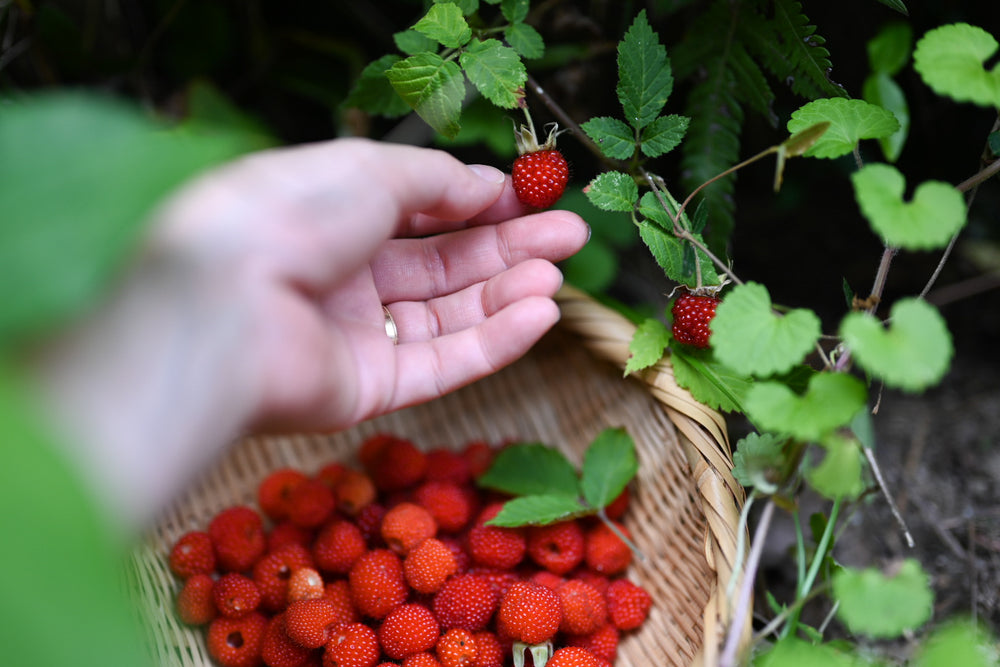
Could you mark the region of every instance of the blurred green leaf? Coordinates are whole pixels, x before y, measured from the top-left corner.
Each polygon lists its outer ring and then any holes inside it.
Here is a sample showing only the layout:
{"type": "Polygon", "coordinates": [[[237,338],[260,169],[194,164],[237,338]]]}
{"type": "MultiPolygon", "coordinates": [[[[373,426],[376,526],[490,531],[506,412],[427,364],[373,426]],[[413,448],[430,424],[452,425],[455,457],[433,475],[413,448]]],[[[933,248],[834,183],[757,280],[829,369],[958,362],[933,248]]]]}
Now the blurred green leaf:
{"type": "Polygon", "coordinates": [[[733,475],[738,482],[746,487],[753,487],[763,493],[772,493],[777,490],[775,475],[784,467],[784,455],[783,446],[787,439],[768,433],[752,433],[738,441],[733,456],[733,475]]]}
{"type": "Polygon", "coordinates": [[[629,343],[629,354],[624,371],[626,375],[646,368],[655,364],[662,358],[667,345],[671,339],[670,331],[660,320],[653,318],[648,318],[639,324],[629,343]]]}
{"type": "Polygon", "coordinates": [[[998,48],[998,42],[991,34],[979,27],[963,23],[955,23],[930,30],[918,41],[913,54],[914,68],[921,76],[925,84],[940,95],[949,97],[960,102],[968,102],[987,107],[1000,107],[1000,65],[995,65],[989,72],[985,68],[985,62],[993,57],[998,48]]]}
{"type": "Polygon", "coordinates": [[[575,517],[593,513],[592,509],[584,505],[579,501],[578,496],[570,495],[546,494],[536,494],[517,497],[506,501],[497,516],[487,522],[487,525],[506,527],[514,527],[526,525],[544,525],[570,519],[575,517]]]}
{"type": "Polygon", "coordinates": [[[887,74],[883,72],[878,72],[867,77],[863,84],[862,93],[864,100],[891,111],[899,123],[899,128],[890,135],[877,139],[888,162],[894,162],[899,158],[909,133],[910,117],[909,107],[901,87],[887,74]]]}
{"type": "Polygon", "coordinates": [[[822,443],[825,453],[822,461],[815,467],[806,472],[806,476],[811,486],[821,495],[830,499],[854,499],[864,491],[864,481],[862,477],[863,456],[857,441],[833,433],[823,438],[822,443]]]}
{"type": "Polygon", "coordinates": [[[849,653],[843,652],[828,644],[816,644],[790,636],[781,640],[753,660],[754,667],[859,667],[867,663],[849,653]]]}
{"type": "Polygon", "coordinates": [[[411,28],[406,30],[398,32],[393,35],[393,39],[396,46],[399,50],[408,55],[414,55],[422,52],[435,50],[439,47],[437,41],[414,29],[411,28]]]}
{"type": "Polygon", "coordinates": [[[633,439],[624,428],[607,428],[600,432],[587,448],[582,467],[581,486],[584,497],[589,505],[595,509],[602,509],[616,499],[634,477],[638,469],[638,463],[633,439]]]}
{"type": "Polygon", "coordinates": [[[847,424],[866,403],[867,393],[864,384],[855,377],[840,373],[825,372],[816,374],[810,379],[806,393],[800,397],[784,384],[773,381],[761,381],[753,385],[747,395],[745,402],[746,413],[750,420],[760,428],[778,433],[787,434],[805,441],[817,441],[833,430],[847,424]]]}
{"type": "Polygon", "coordinates": [[[1000,646],[988,631],[976,626],[973,622],[965,619],[952,618],[933,631],[918,650],[915,658],[912,663],[912,667],[952,667],[958,665],[965,667],[989,667],[1000,664],[1000,646]]]}
{"type": "Polygon", "coordinates": [[[514,495],[562,495],[575,496],[579,495],[579,480],[575,469],[562,453],[555,449],[539,443],[519,443],[502,448],[499,452],[490,468],[477,482],[481,486],[505,492],[514,495]]]}
{"type": "Polygon", "coordinates": [[[526,19],[530,6],[529,0],[501,0],[501,11],[504,17],[511,23],[521,23],[526,19]]]}
{"type": "Polygon", "coordinates": [[[867,44],[867,50],[870,67],[873,72],[893,76],[900,72],[909,60],[913,41],[912,28],[908,22],[896,21],[885,25],[867,44]]]}
{"type": "Polygon", "coordinates": [[[833,577],[833,596],[839,603],[836,614],[847,626],[851,632],[877,638],[895,637],[921,626],[931,617],[934,597],[927,575],[915,559],[906,559],[894,567],[895,571],[887,574],[873,568],[862,569],[842,568],[833,577]]]}
{"type": "Polygon", "coordinates": [[[704,350],[678,345],[671,352],[671,361],[678,384],[686,389],[701,403],[725,412],[744,412],[742,404],[746,394],[753,382],[751,377],[737,373],[718,361],[711,349],[704,350]]]}

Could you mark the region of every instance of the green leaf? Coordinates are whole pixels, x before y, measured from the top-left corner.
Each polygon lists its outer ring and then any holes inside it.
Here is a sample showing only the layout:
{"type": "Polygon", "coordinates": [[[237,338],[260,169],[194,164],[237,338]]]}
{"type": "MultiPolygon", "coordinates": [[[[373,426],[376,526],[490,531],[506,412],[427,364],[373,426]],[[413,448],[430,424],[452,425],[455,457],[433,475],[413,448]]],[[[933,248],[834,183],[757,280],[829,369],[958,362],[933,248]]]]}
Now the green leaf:
{"type": "Polygon", "coordinates": [[[799,639],[793,636],[789,636],[782,639],[771,648],[756,658],[753,663],[754,667],[860,667],[866,663],[850,654],[843,652],[828,644],[813,643],[799,639]]]}
{"type": "Polygon", "coordinates": [[[928,577],[916,560],[907,559],[898,564],[895,572],[885,574],[874,568],[863,569],[843,568],[835,574],[832,580],[833,596],[839,603],[836,614],[847,626],[851,632],[877,638],[886,638],[899,636],[905,631],[916,629],[930,619],[933,609],[933,594],[928,577]]]}
{"type": "Polygon", "coordinates": [[[704,350],[678,345],[671,352],[671,362],[673,367],[675,378],[680,386],[686,389],[701,403],[720,411],[731,412],[744,412],[743,403],[746,394],[753,382],[752,378],[735,372],[717,360],[711,350],[704,350]]]}
{"type": "Polygon", "coordinates": [[[898,130],[899,122],[890,111],[859,99],[847,99],[838,97],[817,100],[810,102],[793,112],[786,129],[792,134],[819,122],[827,121],[831,123],[830,127],[804,155],[819,158],[836,158],[851,153],[860,140],[887,137],[898,130]]]}
{"type": "Polygon", "coordinates": [[[770,433],[752,433],[738,441],[733,456],[733,475],[738,482],[745,487],[753,487],[764,493],[772,493],[778,489],[776,484],[781,470],[785,464],[785,457],[783,449],[786,439],[770,433]]]}
{"type": "Polygon", "coordinates": [[[951,619],[932,632],[919,649],[911,667],[952,667],[958,665],[965,667],[994,667],[1000,663],[1000,646],[990,634],[970,621],[959,619],[951,619]]]}
{"type": "Polygon", "coordinates": [[[887,330],[880,321],[871,315],[860,313],[849,313],[841,323],[840,334],[851,349],[858,364],[890,386],[911,392],[917,392],[937,383],[948,369],[953,352],[953,347],[946,323],[935,307],[920,299],[908,298],[897,301],[890,313],[890,325],[887,330]]]}
{"type": "Polygon", "coordinates": [[[506,527],[514,527],[528,525],[544,525],[594,513],[593,509],[582,504],[577,496],[553,494],[524,495],[506,501],[501,510],[494,518],[486,522],[487,525],[506,527]]]}
{"type": "Polygon", "coordinates": [[[530,6],[529,0],[502,0],[501,5],[501,11],[503,15],[510,23],[514,24],[523,22],[527,17],[530,6]]]}
{"type": "Polygon", "coordinates": [[[657,363],[662,357],[666,347],[671,339],[670,331],[660,320],[653,318],[646,318],[637,328],[629,344],[630,355],[626,363],[624,371],[626,375],[644,369],[657,363]]]}
{"type": "Polygon", "coordinates": [[[890,77],[899,73],[907,63],[910,57],[913,36],[910,24],[902,21],[897,21],[884,26],[875,37],[867,42],[867,50],[869,62],[873,73],[885,74],[890,77]]]}
{"type": "MultiPolygon", "coordinates": [[[[434,4],[445,3],[451,3],[458,6],[464,16],[470,16],[478,10],[479,6],[479,0],[433,0],[434,4]]],[[[495,2],[491,2],[491,4],[496,4],[495,2]]]]}
{"type": "Polygon", "coordinates": [[[634,131],[622,121],[609,117],[594,117],[582,124],[581,128],[598,146],[603,154],[614,159],[623,160],[631,158],[635,152],[636,147],[634,131]]]}
{"type": "Polygon", "coordinates": [[[606,211],[632,212],[639,198],[637,185],[632,177],[621,172],[609,171],[600,174],[588,184],[584,191],[587,197],[594,206],[606,211]]]}
{"type": "Polygon", "coordinates": [[[585,500],[594,509],[604,508],[619,496],[636,474],[638,467],[634,441],[624,428],[607,428],[600,433],[589,446],[585,454],[582,470],[581,486],[585,500]]]}
{"type": "Polygon", "coordinates": [[[490,468],[478,481],[481,486],[501,491],[513,495],[562,495],[575,496],[579,495],[579,480],[575,469],[562,453],[557,450],[539,443],[519,443],[501,449],[490,468]]]}
{"type": "Polygon", "coordinates": [[[382,57],[366,66],[355,83],[349,94],[342,104],[344,108],[359,108],[370,113],[391,117],[400,116],[411,111],[409,104],[396,92],[386,75],[386,71],[402,60],[400,56],[393,54],[389,54],[382,57]]]}
{"type": "Polygon", "coordinates": [[[987,71],[984,63],[994,55],[998,48],[998,42],[992,35],[981,28],[964,23],[956,23],[929,30],[917,43],[913,56],[915,69],[930,88],[940,95],[949,97],[960,102],[970,102],[980,106],[1000,107],[1000,64],[987,71]]]}
{"type": "Polygon", "coordinates": [[[761,377],[788,371],[805,357],[813,347],[821,332],[820,320],[811,310],[793,309],[781,316],[772,312],[771,299],[766,287],[758,283],[749,282],[732,288],[719,305],[710,326],[712,333],[710,342],[719,361],[739,373],[761,377]]]}
{"type": "Polygon", "coordinates": [[[218,131],[214,124],[200,123],[181,132],[169,130],[124,102],[89,94],[61,92],[19,97],[0,105],[0,285],[6,286],[0,311],[0,346],[18,342],[59,325],[91,305],[119,275],[145,233],[151,212],[173,189],[205,168],[234,156],[248,146],[246,135],[218,131]]]}
{"type": "Polygon", "coordinates": [[[435,130],[449,138],[455,138],[460,128],[459,121],[465,93],[465,79],[459,66],[454,61],[446,61],[435,53],[424,53],[409,57],[396,63],[386,71],[386,76],[395,90],[412,109],[435,130]]]}
{"type": "Polygon", "coordinates": [[[642,130],[640,141],[642,152],[649,157],[655,158],[672,150],[681,143],[687,130],[690,119],[685,116],[673,114],[657,118],[642,130]]]}
{"type": "Polygon", "coordinates": [[[762,381],[755,384],[746,395],[745,406],[748,417],[761,429],[790,435],[805,441],[817,441],[830,432],[850,422],[854,415],[866,404],[867,394],[864,384],[856,378],[845,374],[824,372],[815,374],[809,381],[806,393],[800,397],[784,384],[773,381],[762,381]]]}
{"type": "Polygon", "coordinates": [[[435,50],[439,47],[437,41],[416,30],[411,28],[394,34],[393,39],[396,46],[399,50],[408,55],[414,55],[422,52],[435,50]]]}
{"type": "Polygon", "coordinates": [[[672,92],[673,76],[666,50],[659,42],[658,36],[652,29],[647,19],[645,10],[641,10],[618,46],[619,82],[617,88],[618,97],[622,105],[626,121],[637,129],[642,129],[657,117],[672,92]]]}
{"type": "MultiPolygon", "coordinates": [[[[690,243],[681,239],[657,224],[645,220],[639,223],[640,237],[668,278],[681,284],[694,285],[698,281],[694,263],[695,254],[690,243]]],[[[701,263],[701,276],[703,284],[714,285],[721,282],[710,259],[701,252],[697,252],[698,259],[701,263]]],[[[700,235],[693,235],[700,241],[700,235]]]]}
{"type": "Polygon", "coordinates": [[[543,37],[535,28],[525,23],[516,23],[507,27],[504,32],[504,37],[509,45],[524,58],[529,59],[541,58],[544,54],[545,48],[543,37]]]}
{"type": "Polygon", "coordinates": [[[910,202],[903,201],[906,184],[904,176],[893,166],[871,162],[851,175],[857,201],[863,213],[876,233],[889,245],[910,250],[929,250],[944,247],[966,222],[966,206],[962,194],[950,184],[939,181],[926,181],[917,187],[910,202]]]}
{"type": "Polygon", "coordinates": [[[907,138],[910,125],[910,115],[908,103],[900,86],[887,74],[883,72],[878,72],[867,77],[863,84],[862,94],[865,101],[875,104],[892,112],[900,124],[899,129],[891,135],[877,139],[888,162],[894,162],[899,158],[907,138]]]}
{"type": "Polygon", "coordinates": [[[460,62],[470,80],[482,95],[501,108],[515,108],[521,96],[517,91],[524,86],[527,76],[525,68],[516,51],[495,39],[490,39],[483,41],[473,40],[460,56],[460,62]]]}
{"type": "Polygon", "coordinates": [[[887,7],[896,11],[905,16],[908,16],[908,11],[905,4],[902,0],[877,0],[882,4],[887,7]]]}
{"type": "Polygon", "coordinates": [[[563,274],[565,282],[591,294],[605,293],[611,288],[619,274],[620,261],[617,251],[604,239],[594,236],[585,246],[572,256],[560,262],[559,267],[563,274]]]}
{"type": "Polygon", "coordinates": [[[842,437],[836,434],[830,434],[824,438],[822,443],[825,450],[825,454],[821,463],[806,472],[806,477],[813,489],[826,498],[833,499],[841,498],[854,499],[864,491],[865,485],[862,476],[863,456],[855,439],[842,437]]]}
{"type": "Polygon", "coordinates": [[[458,48],[466,44],[472,38],[472,31],[465,19],[461,8],[455,4],[448,2],[432,5],[424,17],[419,20],[412,28],[418,32],[448,48],[458,48]]]}

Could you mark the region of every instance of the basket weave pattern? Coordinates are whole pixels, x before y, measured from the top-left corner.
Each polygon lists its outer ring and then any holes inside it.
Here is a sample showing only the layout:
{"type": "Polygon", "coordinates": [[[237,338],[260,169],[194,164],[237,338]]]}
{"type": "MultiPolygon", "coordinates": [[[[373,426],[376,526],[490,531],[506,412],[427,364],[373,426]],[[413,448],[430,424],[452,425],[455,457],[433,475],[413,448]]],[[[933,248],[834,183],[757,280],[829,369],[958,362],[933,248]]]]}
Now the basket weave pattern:
{"type": "Polygon", "coordinates": [[[734,568],[738,516],[743,492],[732,478],[726,427],[719,415],[699,404],[675,385],[669,365],[664,362],[642,374],[639,382],[621,378],[634,325],[575,290],[566,287],[559,294],[563,322],[520,361],[498,373],[433,402],[392,413],[338,433],[251,438],[237,444],[161,516],[131,560],[129,574],[149,635],[156,664],[174,667],[205,667],[212,664],[205,648],[202,629],[187,628],[177,620],[172,600],[180,586],[165,563],[171,545],[184,531],[204,528],[217,511],[234,504],[254,504],[257,484],[273,469],[291,466],[310,473],[334,459],[356,465],[355,451],[361,440],[377,432],[389,432],[406,437],[422,447],[461,447],[475,439],[496,443],[514,439],[541,442],[559,449],[578,466],[589,443],[603,428],[623,426],[636,442],[639,468],[625,522],[644,557],[632,565],[627,575],[647,588],[656,601],[647,621],[639,631],[623,635],[616,666],[714,664],[721,631],[728,619],[724,593],[734,568]]]}

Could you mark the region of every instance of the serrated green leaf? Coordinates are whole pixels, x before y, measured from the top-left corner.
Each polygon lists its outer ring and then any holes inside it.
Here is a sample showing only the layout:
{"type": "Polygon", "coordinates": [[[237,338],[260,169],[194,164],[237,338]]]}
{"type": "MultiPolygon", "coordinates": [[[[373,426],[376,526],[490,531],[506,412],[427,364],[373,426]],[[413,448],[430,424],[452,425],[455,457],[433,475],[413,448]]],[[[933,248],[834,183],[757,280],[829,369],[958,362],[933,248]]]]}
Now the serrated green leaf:
{"type": "Polygon", "coordinates": [[[994,667],[1000,663],[1000,645],[987,631],[968,620],[960,619],[951,619],[932,632],[921,645],[911,667],[951,667],[959,665],[963,667],[994,667]]]}
{"type": "Polygon", "coordinates": [[[535,59],[540,58],[544,55],[545,49],[544,39],[536,29],[525,23],[516,23],[507,27],[504,32],[505,39],[511,47],[525,59],[535,59]]]}
{"type": "Polygon", "coordinates": [[[478,481],[479,485],[508,493],[512,495],[560,495],[575,496],[579,495],[579,479],[575,469],[562,453],[555,449],[539,443],[520,443],[501,448],[490,468],[478,481]]]}
{"type": "Polygon", "coordinates": [[[910,202],[902,201],[906,187],[905,177],[892,165],[870,163],[851,175],[856,200],[874,231],[889,245],[910,250],[931,250],[945,246],[966,222],[966,206],[962,194],[950,184],[939,181],[926,181],[917,187],[910,202]]]}
{"type": "Polygon", "coordinates": [[[671,362],[673,367],[675,378],[680,386],[686,389],[701,403],[718,410],[726,412],[743,412],[743,400],[753,382],[752,378],[738,373],[717,361],[712,350],[702,350],[686,346],[677,346],[671,352],[671,362]]]}
{"type": "MultiPolygon", "coordinates": [[[[445,3],[451,3],[457,5],[465,16],[469,16],[477,11],[479,7],[479,0],[433,0],[434,4],[445,3]]],[[[496,4],[495,2],[491,2],[491,4],[496,4]]]]}
{"type": "Polygon", "coordinates": [[[998,42],[991,34],[981,28],[964,23],[955,23],[930,30],[918,41],[913,54],[914,68],[930,88],[940,95],[947,96],[959,102],[970,102],[981,106],[1000,107],[1000,64],[987,71],[984,63],[993,57],[998,48],[998,42]]]}
{"type": "Polygon", "coordinates": [[[778,433],[787,434],[805,441],[816,441],[835,429],[847,424],[866,403],[867,393],[864,384],[856,378],[845,374],[824,372],[815,374],[809,381],[806,393],[800,397],[784,384],[773,381],[762,381],[755,384],[746,395],[745,406],[748,417],[760,428],[778,433]]]}
{"type": "Polygon", "coordinates": [[[652,158],[662,155],[672,150],[681,143],[687,130],[690,119],[685,116],[671,114],[671,115],[659,117],[643,129],[641,135],[641,149],[644,154],[652,158]]]}
{"type": "Polygon", "coordinates": [[[870,66],[873,72],[893,76],[897,74],[909,61],[912,45],[912,28],[909,23],[897,21],[884,26],[875,37],[867,42],[867,50],[870,66]]]}
{"type": "Polygon", "coordinates": [[[451,2],[432,5],[428,11],[412,28],[418,32],[448,48],[458,48],[468,43],[472,36],[472,31],[465,19],[461,7],[451,2]]]}
{"type": "Polygon", "coordinates": [[[830,499],[854,499],[862,493],[865,487],[862,475],[863,457],[857,442],[850,438],[842,437],[836,434],[830,434],[824,438],[822,443],[825,450],[824,458],[817,466],[806,471],[806,477],[813,489],[823,496],[830,499]]]}
{"type": "Polygon", "coordinates": [[[772,493],[777,490],[777,479],[779,472],[784,466],[784,456],[783,446],[787,439],[770,433],[752,433],[738,441],[733,456],[733,476],[743,487],[753,487],[764,493],[772,493]]]}
{"type": "Polygon", "coordinates": [[[657,363],[661,358],[671,338],[670,331],[660,320],[653,318],[646,318],[637,328],[629,344],[630,355],[626,363],[624,371],[626,375],[644,369],[657,363]]]}
{"type": "Polygon", "coordinates": [[[879,72],[866,78],[862,88],[862,95],[864,100],[891,111],[899,122],[900,126],[898,130],[889,136],[878,139],[884,155],[889,162],[894,162],[899,158],[908,135],[910,124],[910,113],[907,101],[901,87],[887,73],[879,72]]]}
{"type": "Polygon", "coordinates": [[[622,121],[609,117],[594,117],[582,124],[581,128],[598,146],[605,155],[614,159],[623,160],[631,158],[635,152],[635,135],[632,129],[622,121]]]}
{"type": "Polygon", "coordinates": [[[792,134],[822,121],[830,121],[830,127],[804,155],[819,158],[836,158],[851,153],[860,140],[887,137],[898,130],[899,122],[890,111],[860,99],[837,98],[815,99],[793,112],[786,129],[792,134]]]}
{"type": "Polygon", "coordinates": [[[599,509],[604,508],[619,496],[627,485],[634,477],[638,469],[638,463],[633,439],[624,428],[606,428],[589,445],[585,455],[582,470],[581,486],[585,500],[592,508],[599,509]]]}
{"type": "Polygon", "coordinates": [[[470,80],[483,96],[502,108],[515,108],[521,96],[517,91],[523,88],[527,78],[526,70],[516,51],[495,39],[488,39],[484,41],[473,40],[461,54],[459,60],[470,80]]]}
{"type": "MultiPolygon", "coordinates": [[[[681,284],[692,285],[696,284],[697,278],[691,244],[679,238],[659,225],[643,220],[639,225],[640,237],[668,278],[681,284]]],[[[701,252],[697,252],[697,257],[701,264],[701,274],[702,284],[709,285],[719,284],[720,280],[710,259],[701,252]]],[[[697,240],[701,241],[700,235],[694,235],[697,240]]]]}
{"type": "Polygon", "coordinates": [[[710,343],[719,361],[739,373],[763,377],[788,371],[801,361],[813,348],[821,333],[821,321],[811,310],[793,309],[779,316],[772,311],[772,303],[766,287],[758,283],[749,282],[732,288],[719,305],[710,326],[712,332],[710,343]]]}
{"type": "Polygon", "coordinates": [[[902,0],[877,0],[882,4],[887,7],[896,11],[905,16],[908,16],[908,10],[905,4],[902,0]]]}
{"type": "Polygon", "coordinates": [[[409,57],[396,63],[385,72],[387,79],[401,97],[428,125],[448,138],[454,138],[460,129],[459,121],[465,93],[465,79],[459,66],[454,61],[446,61],[435,53],[424,53],[409,57]]]}
{"type": "Polygon", "coordinates": [[[632,177],[621,172],[610,171],[602,173],[593,179],[584,190],[587,197],[594,206],[606,211],[632,212],[639,197],[637,185],[632,177]]]}
{"type": "Polygon", "coordinates": [[[487,525],[506,527],[514,527],[528,525],[544,525],[594,513],[595,510],[580,503],[577,496],[553,494],[524,495],[506,501],[501,510],[494,518],[486,522],[487,525]]]}
{"type": "Polygon", "coordinates": [[[617,86],[617,94],[623,108],[626,121],[637,129],[642,129],[657,117],[671,94],[673,86],[673,76],[666,50],[659,42],[659,37],[652,29],[646,17],[645,10],[641,10],[618,46],[619,82],[617,86]]]}
{"type": "Polygon", "coordinates": [[[880,321],[870,314],[850,313],[844,319],[840,328],[840,334],[851,349],[858,364],[873,375],[881,379],[889,386],[912,392],[920,391],[938,382],[948,369],[953,352],[951,337],[944,320],[936,308],[921,299],[907,298],[897,302],[890,311],[890,325],[887,330],[880,321]]]}
{"type": "Polygon", "coordinates": [[[754,659],[753,667],[860,667],[866,663],[851,654],[845,653],[830,645],[809,642],[797,638],[793,636],[789,636],[782,639],[771,648],[754,659]]]}
{"type": "Polygon", "coordinates": [[[916,629],[930,619],[933,609],[933,593],[927,576],[917,560],[907,559],[901,562],[893,573],[886,574],[874,568],[861,569],[843,568],[832,578],[833,596],[839,603],[837,615],[853,633],[879,638],[899,637],[904,631],[916,629]]]}
{"type": "Polygon", "coordinates": [[[436,50],[439,46],[437,41],[414,29],[411,28],[406,30],[398,32],[393,35],[393,39],[396,46],[399,50],[408,55],[414,55],[426,51],[436,50]]]}
{"type": "Polygon", "coordinates": [[[389,54],[382,57],[366,66],[355,83],[353,88],[342,104],[346,108],[356,107],[370,113],[392,117],[400,116],[411,111],[410,105],[396,92],[386,75],[387,70],[402,60],[400,56],[393,54],[389,54]]]}
{"type": "Polygon", "coordinates": [[[511,23],[521,23],[526,19],[530,6],[529,0],[502,0],[501,5],[501,11],[504,17],[511,23]]]}

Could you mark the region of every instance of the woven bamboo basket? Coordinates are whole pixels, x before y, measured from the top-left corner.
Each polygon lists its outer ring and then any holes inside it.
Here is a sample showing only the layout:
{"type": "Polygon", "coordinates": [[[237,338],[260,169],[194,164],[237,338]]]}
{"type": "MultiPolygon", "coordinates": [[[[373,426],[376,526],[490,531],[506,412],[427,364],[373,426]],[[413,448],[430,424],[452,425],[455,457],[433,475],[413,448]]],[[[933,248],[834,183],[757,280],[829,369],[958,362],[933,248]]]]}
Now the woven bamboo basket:
{"type": "MultiPolygon", "coordinates": [[[[355,451],[361,440],[377,432],[391,432],[408,438],[422,447],[461,446],[474,439],[498,442],[514,439],[539,441],[558,448],[578,465],[587,446],[604,427],[625,427],[636,443],[639,468],[625,522],[644,557],[635,561],[626,575],[645,586],[655,600],[647,622],[637,631],[623,635],[615,665],[625,667],[715,665],[729,616],[726,591],[736,570],[738,525],[744,492],[731,475],[730,447],[723,417],[699,403],[677,385],[667,360],[628,379],[622,374],[635,325],[574,288],[564,287],[558,294],[562,315],[561,323],[520,360],[504,370],[435,401],[380,417],[335,434],[304,434],[250,438],[238,443],[162,515],[130,559],[128,576],[150,640],[150,649],[156,664],[173,667],[207,667],[213,664],[206,651],[202,630],[185,627],[176,617],[172,602],[180,585],[166,564],[170,546],[184,531],[203,528],[217,511],[234,504],[255,504],[256,485],[274,468],[289,466],[310,472],[331,461],[356,462],[355,451]]],[[[749,638],[749,619],[742,636],[749,638]]]]}

